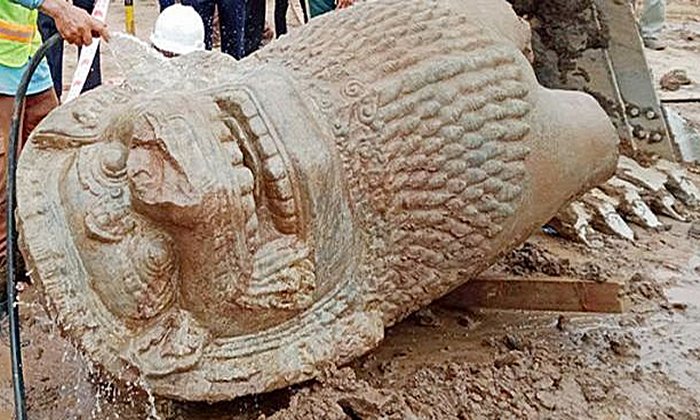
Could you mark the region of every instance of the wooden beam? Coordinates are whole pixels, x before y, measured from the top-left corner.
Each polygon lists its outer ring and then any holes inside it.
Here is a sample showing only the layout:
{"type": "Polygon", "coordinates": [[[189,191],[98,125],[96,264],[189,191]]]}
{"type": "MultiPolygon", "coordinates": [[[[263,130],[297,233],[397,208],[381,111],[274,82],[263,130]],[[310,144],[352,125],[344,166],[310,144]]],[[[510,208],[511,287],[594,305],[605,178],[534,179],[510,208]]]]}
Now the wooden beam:
{"type": "Polygon", "coordinates": [[[471,308],[475,307],[497,309],[582,312],[622,313],[627,305],[623,296],[623,284],[616,282],[597,282],[565,277],[523,277],[489,274],[468,282],[442,299],[442,303],[446,306],[461,308],[471,308]]]}

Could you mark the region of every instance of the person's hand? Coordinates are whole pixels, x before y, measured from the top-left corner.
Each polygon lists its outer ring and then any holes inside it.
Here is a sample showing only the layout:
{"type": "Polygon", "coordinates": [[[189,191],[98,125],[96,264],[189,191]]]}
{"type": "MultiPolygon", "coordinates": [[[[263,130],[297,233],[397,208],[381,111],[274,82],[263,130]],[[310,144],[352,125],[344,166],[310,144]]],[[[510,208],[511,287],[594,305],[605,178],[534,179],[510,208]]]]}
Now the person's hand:
{"type": "Polygon", "coordinates": [[[270,42],[275,37],[275,33],[272,28],[270,24],[266,20],[263,32],[263,40],[270,42]]]}
{"type": "Polygon", "coordinates": [[[69,4],[63,0],[45,0],[40,7],[41,11],[50,16],[55,20],[56,27],[62,38],[71,44],[82,46],[91,45],[93,37],[101,37],[108,42],[109,36],[107,27],[104,23],[92,17],[84,10],[69,4]]]}
{"type": "Polygon", "coordinates": [[[338,9],[341,9],[346,8],[353,5],[354,4],[354,0],[336,0],[336,5],[338,9]]]}

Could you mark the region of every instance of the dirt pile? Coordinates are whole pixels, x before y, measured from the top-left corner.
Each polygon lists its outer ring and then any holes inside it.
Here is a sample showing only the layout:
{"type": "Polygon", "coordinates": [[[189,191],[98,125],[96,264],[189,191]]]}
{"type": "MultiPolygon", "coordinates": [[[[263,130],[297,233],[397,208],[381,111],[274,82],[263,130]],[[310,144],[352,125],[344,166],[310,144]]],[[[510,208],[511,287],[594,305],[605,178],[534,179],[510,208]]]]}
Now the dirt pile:
{"type": "Polygon", "coordinates": [[[656,303],[663,304],[667,302],[667,300],[662,286],[660,285],[647,275],[640,273],[635,273],[626,284],[626,296],[630,299],[633,304],[640,305],[647,303],[656,303]]]}
{"type": "Polygon", "coordinates": [[[585,54],[586,50],[604,48],[608,42],[606,30],[601,31],[594,17],[595,13],[592,0],[553,1],[509,0],[517,14],[528,20],[533,30],[532,39],[532,47],[535,59],[533,65],[539,81],[547,87],[556,88],[567,86],[572,82],[572,71],[576,69],[575,60],[585,54]]]}
{"type": "Polygon", "coordinates": [[[688,76],[686,70],[680,69],[675,69],[663,75],[660,80],[660,85],[663,90],[670,91],[677,91],[683,86],[692,84],[692,80],[688,76]]]}
{"type": "Polygon", "coordinates": [[[566,276],[595,281],[604,281],[610,278],[611,274],[609,269],[605,269],[602,264],[595,261],[587,261],[574,263],[568,258],[556,256],[545,248],[532,241],[529,241],[507,255],[496,264],[496,269],[517,276],[526,276],[536,274],[542,274],[548,276],[566,276]]]}
{"type": "Polygon", "coordinates": [[[492,363],[479,364],[456,361],[443,365],[420,369],[408,376],[373,377],[367,380],[358,378],[351,368],[329,372],[329,376],[310,387],[301,390],[293,396],[288,407],[269,417],[276,420],[317,418],[340,419],[451,419],[484,418],[599,418],[623,416],[635,417],[640,404],[647,404],[644,408],[654,415],[693,418],[700,416],[700,408],[690,393],[660,375],[648,372],[634,363],[639,356],[640,345],[630,332],[596,330],[585,332],[575,331],[557,322],[559,338],[551,342],[545,342],[535,334],[510,335],[484,341],[483,346],[496,354],[492,363]],[[658,391],[664,396],[653,402],[641,402],[629,389],[649,386],[650,381],[664,386],[658,391]]]}

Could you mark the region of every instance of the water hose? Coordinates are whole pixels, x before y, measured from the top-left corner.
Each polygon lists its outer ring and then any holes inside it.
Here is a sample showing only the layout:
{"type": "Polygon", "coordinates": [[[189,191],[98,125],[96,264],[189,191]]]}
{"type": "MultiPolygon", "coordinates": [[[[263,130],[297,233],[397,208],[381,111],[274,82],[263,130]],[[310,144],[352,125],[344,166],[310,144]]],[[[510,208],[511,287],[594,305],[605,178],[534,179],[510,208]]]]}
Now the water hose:
{"type": "Polygon", "coordinates": [[[62,40],[59,34],[55,34],[42,44],[30,61],[22,77],[16,93],[11,123],[7,156],[7,204],[6,213],[7,235],[7,296],[9,319],[9,326],[13,389],[15,409],[15,419],[20,420],[27,420],[21,348],[19,321],[19,310],[16,297],[17,237],[15,218],[16,199],[15,195],[16,187],[16,173],[17,153],[21,131],[21,123],[27,89],[33,74],[48,50],[62,40]]]}

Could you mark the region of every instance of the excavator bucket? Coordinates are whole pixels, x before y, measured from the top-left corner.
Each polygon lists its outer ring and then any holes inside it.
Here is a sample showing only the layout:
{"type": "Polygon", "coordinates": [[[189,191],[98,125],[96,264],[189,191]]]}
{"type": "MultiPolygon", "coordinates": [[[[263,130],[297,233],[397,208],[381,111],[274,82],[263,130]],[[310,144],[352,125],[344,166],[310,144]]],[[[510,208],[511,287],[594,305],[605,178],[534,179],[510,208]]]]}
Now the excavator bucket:
{"type": "Polygon", "coordinates": [[[533,66],[540,83],[550,88],[583,91],[593,96],[607,113],[618,131],[621,152],[627,156],[620,159],[616,176],[563,208],[548,224],[561,236],[595,247],[602,245],[602,236],[612,236],[634,242],[636,235],[627,223],[634,224],[650,231],[664,229],[663,217],[688,222],[687,210],[700,207],[700,191],[681,162],[697,161],[700,157],[700,137],[675,112],[666,113],[656,91],[635,17],[632,0],[510,0],[515,12],[529,22],[532,30],[533,66]],[[655,155],[662,159],[647,159],[655,155]]]}
{"type": "Polygon", "coordinates": [[[636,22],[632,3],[626,0],[511,0],[516,12],[530,22],[533,30],[534,66],[540,83],[551,88],[581,90],[594,96],[606,111],[616,127],[621,141],[621,151],[629,156],[654,155],[670,160],[678,160],[679,156],[668,126],[644,53],[644,49],[636,22]]]}

